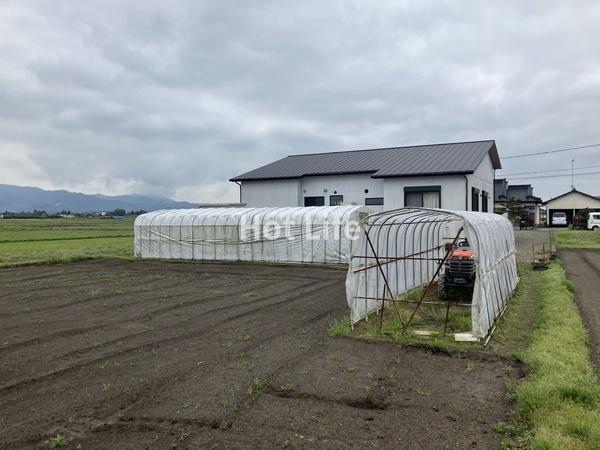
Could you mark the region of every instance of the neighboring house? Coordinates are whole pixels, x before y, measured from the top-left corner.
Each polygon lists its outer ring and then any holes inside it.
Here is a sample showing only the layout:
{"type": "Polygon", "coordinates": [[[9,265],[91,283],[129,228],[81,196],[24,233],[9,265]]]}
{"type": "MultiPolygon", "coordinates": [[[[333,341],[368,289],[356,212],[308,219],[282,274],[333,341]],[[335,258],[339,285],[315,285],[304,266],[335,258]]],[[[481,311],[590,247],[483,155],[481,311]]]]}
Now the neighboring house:
{"type": "Polygon", "coordinates": [[[407,206],[441,208],[453,210],[494,211],[493,184],[495,169],[501,169],[501,164],[494,140],[481,141],[401,147],[296,155],[290,156],[230,179],[240,185],[240,202],[252,207],[265,206],[288,206],[367,205],[374,211],[390,210],[407,206]]]}
{"type": "Polygon", "coordinates": [[[567,217],[567,224],[572,224],[577,211],[587,209],[594,211],[600,211],[600,198],[584,193],[573,188],[572,190],[551,199],[545,202],[547,210],[547,224],[550,225],[552,218],[552,214],[556,212],[564,212],[567,217]]]}
{"type": "Polygon", "coordinates": [[[527,221],[530,225],[537,226],[542,225],[542,199],[533,195],[533,188],[530,184],[514,185],[510,185],[506,179],[496,179],[494,182],[494,190],[496,209],[497,212],[501,212],[509,199],[516,200],[527,213],[527,217],[521,219],[527,221]]]}

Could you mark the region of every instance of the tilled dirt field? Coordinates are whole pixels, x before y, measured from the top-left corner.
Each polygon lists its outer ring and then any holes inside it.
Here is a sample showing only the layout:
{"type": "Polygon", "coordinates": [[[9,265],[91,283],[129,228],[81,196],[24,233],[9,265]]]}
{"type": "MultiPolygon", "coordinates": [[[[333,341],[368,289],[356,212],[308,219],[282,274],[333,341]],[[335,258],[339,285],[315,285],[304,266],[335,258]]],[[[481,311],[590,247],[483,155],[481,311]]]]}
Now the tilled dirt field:
{"type": "Polygon", "coordinates": [[[67,436],[69,448],[363,448],[499,448],[498,438],[493,431],[493,424],[504,419],[509,403],[504,385],[511,372],[510,361],[482,352],[464,357],[387,344],[328,337],[327,328],[333,318],[345,314],[344,270],[240,264],[180,264],[156,262],[93,261],[71,264],[0,270],[0,448],[37,448],[51,445],[49,439],[59,434],[67,436]]]}
{"type": "Polygon", "coordinates": [[[580,250],[570,249],[560,251],[560,258],[563,262],[568,276],[575,285],[576,291],[576,301],[581,313],[584,323],[590,334],[590,349],[593,362],[600,375],[600,286],[599,282],[600,278],[600,250],[580,250]]]}

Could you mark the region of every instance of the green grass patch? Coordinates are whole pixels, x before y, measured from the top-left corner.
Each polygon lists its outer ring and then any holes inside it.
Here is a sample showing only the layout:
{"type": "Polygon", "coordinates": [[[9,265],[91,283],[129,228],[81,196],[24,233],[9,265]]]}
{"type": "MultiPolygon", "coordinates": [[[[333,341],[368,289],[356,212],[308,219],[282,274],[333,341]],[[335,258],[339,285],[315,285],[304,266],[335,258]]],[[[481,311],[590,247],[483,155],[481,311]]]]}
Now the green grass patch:
{"type": "Polygon", "coordinates": [[[505,313],[499,321],[498,326],[491,338],[488,346],[492,350],[505,355],[521,358],[522,353],[528,349],[532,338],[536,317],[540,308],[539,294],[542,278],[539,272],[533,271],[530,264],[521,263],[518,268],[520,281],[505,313]]]}
{"type": "MultiPolygon", "coordinates": [[[[418,309],[406,331],[403,324],[406,324],[415,307],[414,304],[397,303],[397,308],[388,304],[383,313],[383,321],[380,329],[380,319],[379,314],[370,316],[367,321],[363,320],[355,324],[353,329],[349,317],[344,317],[333,322],[328,331],[330,336],[351,336],[357,338],[369,340],[389,340],[406,345],[426,345],[432,348],[450,350],[467,348],[477,344],[470,343],[454,342],[454,332],[468,332],[472,329],[470,307],[464,307],[452,306],[449,311],[446,335],[443,334],[446,311],[446,307],[442,305],[428,305],[424,304],[418,309]],[[422,335],[424,331],[429,335],[422,335]]],[[[412,300],[418,300],[422,294],[422,290],[418,289],[408,294],[407,299],[412,300]]],[[[429,300],[435,300],[435,291],[425,298],[429,300]]]]}
{"type": "Polygon", "coordinates": [[[425,397],[431,397],[431,395],[432,393],[430,389],[426,388],[420,388],[416,389],[417,394],[418,394],[425,397]]]}
{"type": "Polygon", "coordinates": [[[280,391],[284,394],[288,394],[293,393],[295,389],[293,384],[289,383],[287,383],[280,386],[280,391]]]}
{"type": "Polygon", "coordinates": [[[520,415],[531,424],[533,431],[533,447],[543,449],[585,449],[600,448],[600,385],[590,361],[587,333],[573,299],[572,289],[559,263],[555,263],[546,271],[534,273],[540,281],[534,285],[538,292],[540,306],[530,347],[521,357],[532,370],[531,378],[516,388],[516,399],[520,415]]]}
{"type": "Polygon", "coordinates": [[[55,436],[50,438],[47,442],[49,448],[59,448],[63,447],[67,445],[69,441],[69,439],[63,435],[59,434],[55,436]]]}
{"type": "Polygon", "coordinates": [[[46,264],[70,262],[98,258],[131,258],[133,253],[133,219],[116,220],[100,219],[45,219],[41,220],[29,219],[12,219],[8,220],[0,220],[0,267],[8,267],[26,264],[46,264]]]}
{"type": "Polygon", "coordinates": [[[247,388],[246,393],[250,397],[254,396],[263,391],[266,385],[266,384],[265,380],[258,378],[254,378],[252,385],[247,388]]]}
{"type": "Polygon", "coordinates": [[[579,248],[600,249],[600,231],[582,230],[563,230],[556,233],[555,238],[555,243],[558,248],[579,248]]]}
{"type": "Polygon", "coordinates": [[[351,334],[352,330],[349,317],[346,316],[341,318],[334,321],[329,328],[328,332],[330,336],[334,337],[341,336],[346,336],[351,334]]]}

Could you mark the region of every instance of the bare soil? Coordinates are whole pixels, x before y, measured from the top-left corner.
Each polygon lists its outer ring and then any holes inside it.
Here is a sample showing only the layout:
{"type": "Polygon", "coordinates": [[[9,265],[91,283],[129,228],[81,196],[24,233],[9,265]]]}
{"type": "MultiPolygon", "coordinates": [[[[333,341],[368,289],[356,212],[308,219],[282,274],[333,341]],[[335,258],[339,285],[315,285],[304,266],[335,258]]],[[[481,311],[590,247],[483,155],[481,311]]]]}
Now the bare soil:
{"type": "Polygon", "coordinates": [[[68,439],[67,448],[287,448],[499,448],[499,440],[492,426],[505,418],[511,403],[506,394],[506,380],[520,369],[511,369],[511,360],[485,352],[454,354],[327,336],[327,329],[332,320],[346,313],[345,271],[320,268],[259,265],[104,261],[0,270],[0,448],[48,448],[50,438],[60,433],[68,439]]]}
{"type": "Polygon", "coordinates": [[[575,285],[576,302],[580,310],[583,321],[590,335],[590,349],[593,362],[599,375],[600,375],[600,283],[600,250],[583,250],[568,249],[560,250],[559,255],[564,264],[568,276],[575,285]]]}

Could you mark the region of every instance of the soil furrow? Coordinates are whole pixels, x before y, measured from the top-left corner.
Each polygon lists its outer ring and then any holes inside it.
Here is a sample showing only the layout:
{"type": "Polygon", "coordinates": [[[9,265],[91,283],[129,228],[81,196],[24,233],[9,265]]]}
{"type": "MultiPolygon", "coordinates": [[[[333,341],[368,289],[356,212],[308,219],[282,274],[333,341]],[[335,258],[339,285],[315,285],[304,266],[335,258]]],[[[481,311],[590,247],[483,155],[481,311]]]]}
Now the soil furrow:
{"type": "Polygon", "coordinates": [[[240,448],[371,448],[474,448],[499,448],[499,442],[492,430],[494,422],[505,421],[509,402],[506,395],[506,360],[474,356],[476,370],[465,371],[469,356],[447,354],[389,344],[330,338],[327,334],[328,324],[347,310],[343,271],[318,267],[189,262],[133,261],[104,260],[67,264],[58,267],[27,267],[0,272],[0,282],[7,280],[20,294],[5,292],[7,301],[16,302],[46,278],[60,272],[57,289],[48,291],[39,302],[29,302],[31,314],[0,316],[0,330],[13,341],[0,350],[0,377],[5,381],[0,393],[0,448],[36,448],[49,445],[49,439],[59,434],[68,438],[68,447],[97,448],[208,448],[212,446],[240,448]],[[97,288],[113,279],[127,280],[102,293],[100,301],[80,301],[82,286],[99,275],[103,274],[97,288]]]}
{"type": "MultiPolygon", "coordinates": [[[[0,387],[0,392],[11,392],[18,388],[59,376],[63,376],[72,371],[98,364],[111,358],[122,356],[145,349],[151,348],[163,344],[169,344],[197,338],[223,326],[226,323],[257,314],[290,302],[302,300],[307,293],[316,291],[322,288],[313,286],[306,292],[280,301],[239,313],[233,316],[223,319],[219,322],[205,329],[199,330],[191,334],[181,335],[153,341],[141,345],[115,352],[105,357],[88,360],[47,373],[40,376],[21,380],[0,387]]],[[[153,332],[148,332],[136,333],[129,336],[123,336],[116,341],[126,340],[128,338],[155,334],[154,330],[153,332]]],[[[106,344],[101,344],[88,348],[82,350],[83,354],[89,352],[105,345],[106,344]]],[[[229,309],[227,306],[223,309],[229,309]]]]}

